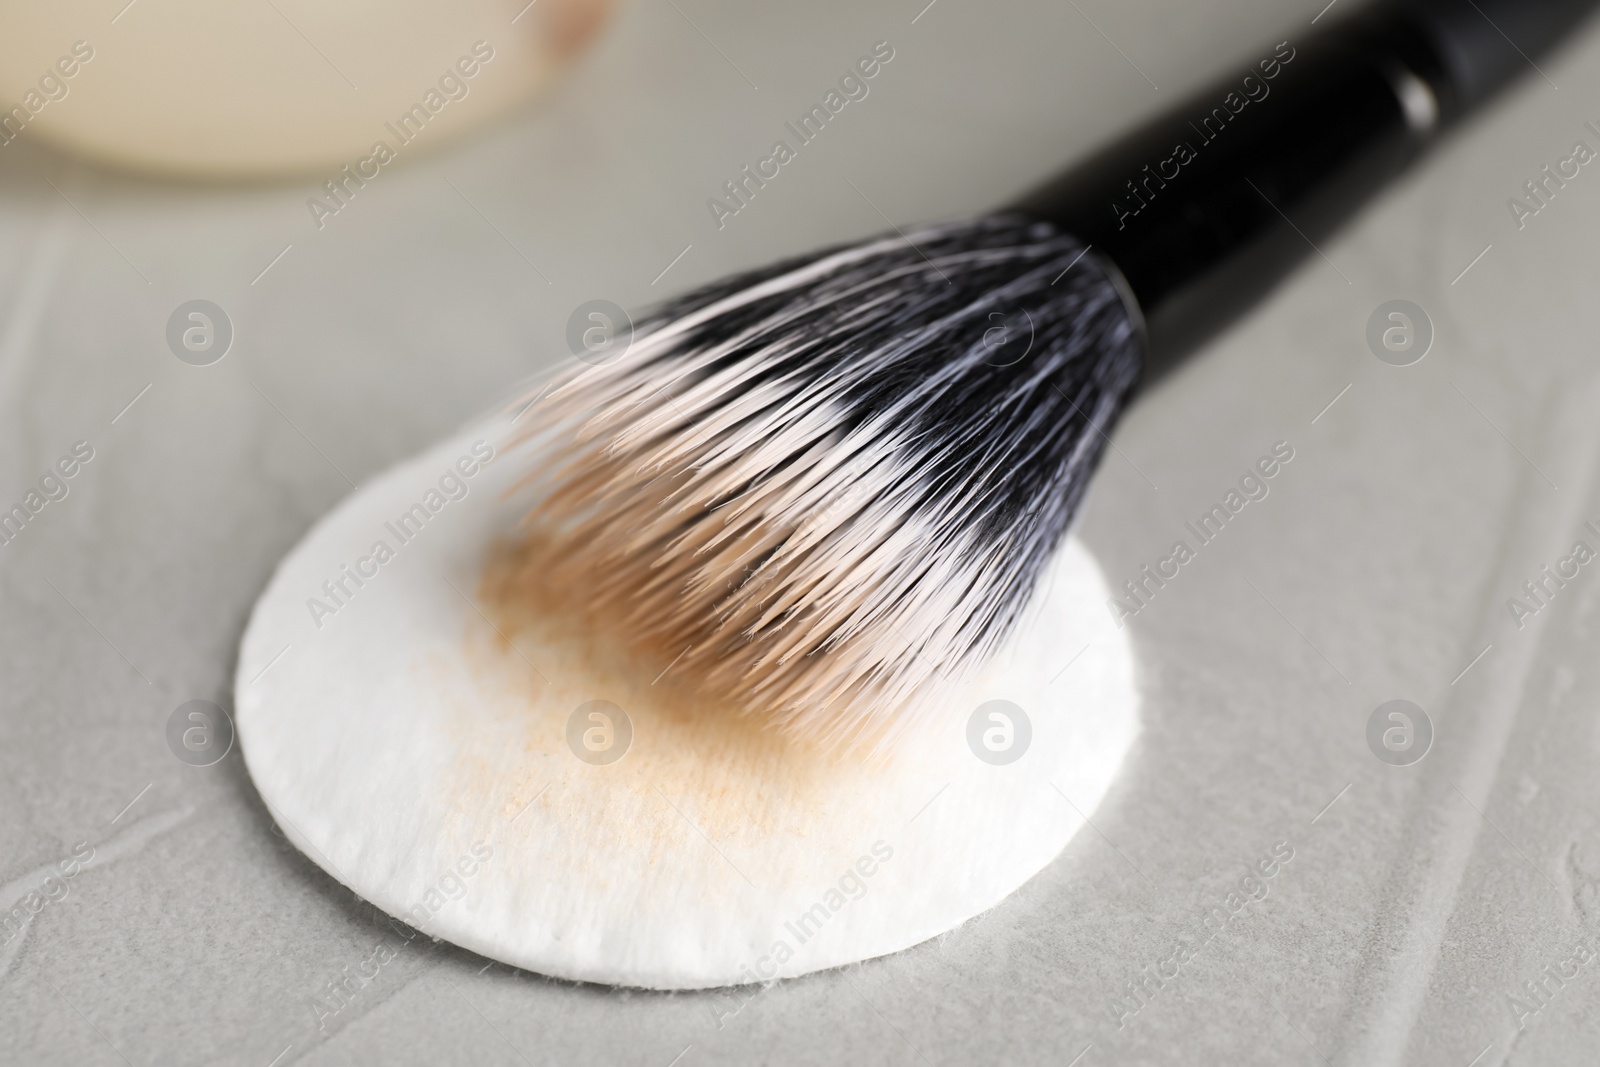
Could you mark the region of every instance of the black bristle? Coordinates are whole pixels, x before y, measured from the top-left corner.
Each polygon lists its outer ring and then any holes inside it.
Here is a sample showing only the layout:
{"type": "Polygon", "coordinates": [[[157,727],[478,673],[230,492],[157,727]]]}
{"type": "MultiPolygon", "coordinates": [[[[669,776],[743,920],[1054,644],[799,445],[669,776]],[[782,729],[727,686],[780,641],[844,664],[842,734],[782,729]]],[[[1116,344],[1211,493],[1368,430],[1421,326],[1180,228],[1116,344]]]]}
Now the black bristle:
{"type": "Polygon", "coordinates": [[[834,741],[892,733],[911,697],[933,679],[982,660],[1014,626],[1071,521],[1118,415],[1140,374],[1141,346],[1136,319],[1104,266],[1077,241],[1045,223],[1018,217],[992,217],[933,225],[815,254],[714,284],[671,302],[641,321],[631,353],[614,365],[573,371],[547,402],[571,435],[548,479],[553,491],[536,519],[565,538],[564,556],[624,610],[630,631],[667,646],[691,646],[701,674],[717,688],[789,726],[834,741]]]}

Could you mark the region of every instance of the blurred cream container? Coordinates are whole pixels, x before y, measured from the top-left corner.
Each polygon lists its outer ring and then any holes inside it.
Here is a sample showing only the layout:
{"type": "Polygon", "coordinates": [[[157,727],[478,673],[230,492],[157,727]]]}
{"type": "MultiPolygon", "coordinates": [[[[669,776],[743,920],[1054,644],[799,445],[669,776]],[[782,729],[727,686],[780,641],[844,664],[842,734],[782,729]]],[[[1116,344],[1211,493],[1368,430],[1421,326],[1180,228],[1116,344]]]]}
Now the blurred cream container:
{"type": "Polygon", "coordinates": [[[20,143],[37,140],[105,165],[194,179],[255,179],[317,171],[369,156],[380,140],[397,152],[412,141],[429,148],[453,139],[538,93],[590,41],[611,11],[610,0],[195,0],[0,0],[0,157],[20,143]]]}

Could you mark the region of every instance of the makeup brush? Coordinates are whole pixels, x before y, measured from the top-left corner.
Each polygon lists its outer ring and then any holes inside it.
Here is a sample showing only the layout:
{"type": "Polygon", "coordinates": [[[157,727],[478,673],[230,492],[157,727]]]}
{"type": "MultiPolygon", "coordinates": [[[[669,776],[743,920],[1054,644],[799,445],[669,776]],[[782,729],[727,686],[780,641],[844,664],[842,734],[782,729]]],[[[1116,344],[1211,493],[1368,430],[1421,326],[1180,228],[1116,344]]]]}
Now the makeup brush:
{"type": "Polygon", "coordinates": [[[1309,40],[1267,47],[1259,60],[1021,201],[989,217],[926,225],[796,258],[701,288],[648,314],[622,360],[570,370],[542,397],[534,435],[552,442],[554,461],[531,478],[547,491],[529,520],[548,546],[547,566],[614,634],[714,696],[768,715],[779,728],[826,745],[882,745],[916,718],[917,694],[982,662],[1015,626],[1073,518],[1114,424],[1132,394],[1260,296],[1343,217],[1472,106],[1521,73],[1591,9],[1590,0],[1415,0],[1372,7],[1309,40]]]}

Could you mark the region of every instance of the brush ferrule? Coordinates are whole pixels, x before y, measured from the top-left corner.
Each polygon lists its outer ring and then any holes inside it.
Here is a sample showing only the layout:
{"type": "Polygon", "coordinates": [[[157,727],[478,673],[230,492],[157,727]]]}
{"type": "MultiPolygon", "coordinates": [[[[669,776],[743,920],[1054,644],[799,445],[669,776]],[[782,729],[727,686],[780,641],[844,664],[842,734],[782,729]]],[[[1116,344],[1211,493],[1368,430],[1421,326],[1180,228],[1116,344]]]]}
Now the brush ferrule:
{"type": "Polygon", "coordinates": [[[1547,46],[1592,6],[1594,0],[1553,0],[1546,4],[1493,0],[1405,0],[1368,9],[1327,31],[1262,47],[1255,64],[1216,84],[1020,201],[1016,208],[1071,232],[1115,264],[1143,311],[1150,342],[1145,375],[1148,380],[1214,334],[1267,291],[1460,114],[1532,63],[1488,24],[1489,15],[1516,20],[1531,52],[1547,46]]]}

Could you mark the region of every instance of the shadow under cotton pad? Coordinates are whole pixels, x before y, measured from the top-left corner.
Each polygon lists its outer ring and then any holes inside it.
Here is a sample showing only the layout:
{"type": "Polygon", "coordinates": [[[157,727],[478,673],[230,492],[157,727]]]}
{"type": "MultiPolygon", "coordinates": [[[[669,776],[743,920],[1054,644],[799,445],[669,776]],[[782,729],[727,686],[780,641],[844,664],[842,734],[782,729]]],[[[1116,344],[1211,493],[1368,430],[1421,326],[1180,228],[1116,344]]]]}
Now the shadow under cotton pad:
{"type": "Polygon", "coordinates": [[[1074,538],[1064,544],[1020,628],[985,667],[940,692],[928,726],[901,736],[886,760],[813,750],[696,696],[673,676],[670,657],[644,664],[571,625],[537,598],[538,559],[520,524],[532,502],[511,490],[538,455],[499,450],[514,430],[498,419],[477,425],[375,479],[324,516],[281,564],[255,607],[242,643],[236,680],[236,724],[251,777],[290,841],[344,885],[417,929],[505,963],[554,977],[652,989],[706,988],[789,977],[891,953],[943,933],[998,903],[1057,855],[1107,791],[1138,731],[1138,701],[1129,639],[1104,610],[1108,592],[1096,563],[1074,538]]]}

